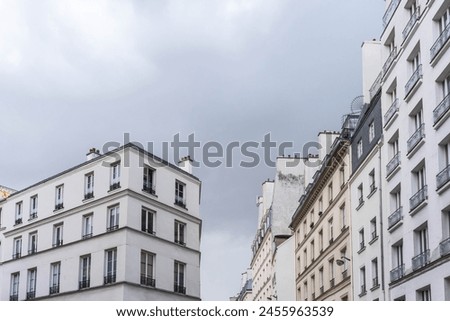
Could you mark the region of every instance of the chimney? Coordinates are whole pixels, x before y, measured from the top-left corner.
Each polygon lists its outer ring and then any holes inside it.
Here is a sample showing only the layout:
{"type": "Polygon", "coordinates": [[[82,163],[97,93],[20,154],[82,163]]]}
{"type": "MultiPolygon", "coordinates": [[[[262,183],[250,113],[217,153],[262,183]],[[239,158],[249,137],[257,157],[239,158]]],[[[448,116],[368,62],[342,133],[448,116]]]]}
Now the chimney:
{"type": "Polygon", "coordinates": [[[90,152],[86,154],[87,160],[88,161],[89,161],[101,155],[98,149],[94,148],[92,148],[88,151],[90,152]]]}
{"type": "Polygon", "coordinates": [[[181,159],[178,163],[178,167],[186,172],[190,174],[192,174],[193,166],[193,161],[190,156],[188,156],[181,158],[181,159]]]}

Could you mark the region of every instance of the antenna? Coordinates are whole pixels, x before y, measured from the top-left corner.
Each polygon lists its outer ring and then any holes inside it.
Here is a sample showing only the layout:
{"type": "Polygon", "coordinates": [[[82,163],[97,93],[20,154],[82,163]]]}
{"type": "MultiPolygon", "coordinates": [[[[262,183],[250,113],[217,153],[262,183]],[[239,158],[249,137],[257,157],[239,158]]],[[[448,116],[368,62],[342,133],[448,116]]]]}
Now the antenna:
{"type": "Polygon", "coordinates": [[[357,96],[352,100],[350,108],[352,113],[360,113],[364,105],[364,96],[362,95],[358,95],[360,96],[357,96]]]}

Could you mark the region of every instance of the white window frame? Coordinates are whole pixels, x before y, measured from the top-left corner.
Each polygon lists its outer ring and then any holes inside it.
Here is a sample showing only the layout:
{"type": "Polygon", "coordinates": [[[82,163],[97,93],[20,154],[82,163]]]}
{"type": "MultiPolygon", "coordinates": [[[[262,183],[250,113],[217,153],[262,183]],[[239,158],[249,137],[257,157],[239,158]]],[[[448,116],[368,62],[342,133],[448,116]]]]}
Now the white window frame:
{"type": "Polygon", "coordinates": [[[55,188],[55,210],[58,210],[63,208],[64,206],[64,184],[61,184],[55,188]]]}
{"type": "Polygon", "coordinates": [[[141,231],[151,234],[155,234],[155,220],[156,212],[152,210],[143,207],[141,211],[141,231]]]}
{"type": "Polygon", "coordinates": [[[82,217],[82,238],[85,239],[89,238],[93,236],[93,213],[89,213],[91,214],[87,214],[82,217]]]}
{"type": "Polygon", "coordinates": [[[373,120],[369,125],[369,142],[372,142],[374,140],[375,136],[375,124],[373,120]]]}
{"type": "Polygon", "coordinates": [[[175,220],[174,225],[174,242],[180,245],[185,246],[186,246],[186,235],[187,225],[186,223],[175,220]]]}
{"type": "Polygon", "coordinates": [[[27,275],[27,299],[34,299],[35,297],[36,290],[37,272],[37,268],[31,268],[33,269],[29,269],[27,275]]]}
{"type": "Polygon", "coordinates": [[[15,301],[19,300],[18,299],[19,294],[20,278],[20,272],[16,272],[11,274],[10,289],[10,300],[15,301]],[[13,298],[14,296],[14,300],[13,298]]]}
{"type": "Polygon", "coordinates": [[[358,140],[357,145],[357,157],[358,159],[361,158],[361,157],[363,153],[363,143],[362,138],[358,140]]]}
{"type": "Polygon", "coordinates": [[[178,180],[176,180],[175,185],[175,204],[180,206],[185,207],[186,205],[186,184],[178,180]]]}
{"type": "Polygon", "coordinates": [[[154,271],[155,259],[155,255],[152,253],[145,251],[141,251],[140,264],[141,285],[150,286],[154,287],[155,285],[155,275],[154,271]]]}
{"type": "Polygon", "coordinates": [[[22,237],[15,237],[13,241],[13,259],[17,259],[21,258],[22,254],[22,237]]]}
{"type": "Polygon", "coordinates": [[[183,294],[186,294],[185,281],[186,283],[186,264],[178,261],[174,261],[174,278],[175,292],[183,294]],[[178,289],[180,291],[177,291],[177,287],[178,289]]]}
{"type": "Polygon", "coordinates": [[[90,288],[91,270],[91,256],[90,254],[88,255],[80,256],[79,280],[79,289],[83,289],[90,288]]]}
{"type": "Polygon", "coordinates": [[[156,170],[148,166],[144,166],[143,173],[143,191],[147,192],[151,194],[155,194],[155,178],[156,170]]]}
{"type": "Polygon", "coordinates": [[[94,172],[91,172],[85,175],[84,190],[84,197],[85,199],[89,199],[94,197],[94,193],[95,179],[94,172]]]}
{"type": "Polygon", "coordinates": [[[30,197],[30,219],[33,219],[37,218],[38,210],[38,195],[34,195],[30,197]]]}
{"type": "Polygon", "coordinates": [[[53,247],[58,247],[63,245],[63,223],[58,223],[53,226],[53,247]]]}
{"type": "Polygon", "coordinates": [[[15,224],[21,224],[22,222],[23,206],[23,202],[21,201],[19,202],[17,202],[15,206],[15,224]]]}
{"type": "Polygon", "coordinates": [[[60,291],[60,284],[61,266],[61,262],[53,262],[55,263],[51,263],[50,270],[50,294],[58,294],[60,291]]]}
{"type": "Polygon", "coordinates": [[[117,272],[117,250],[115,247],[114,249],[110,249],[105,251],[105,272],[104,270],[105,282],[103,283],[108,284],[114,283],[116,282],[117,272]]]}
{"type": "Polygon", "coordinates": [[[29,254],[33,254],[37,253],[38,237],[38,235],[36,231],[29,234],[29,239],[28,252],[29,254]]]}
{"type": "Polygon", "coordinates": [[[110,172],[111,170],[110,176],[110,180],[111,190],[115,189],[120,188],[121,168],[121,162],[117,162],[113,164],[111,164],[111,167],[110,172]]]}
{"type": "Polygon", "coordinates": [[[120,207],[119,205],[115,205],[108,208],[108,214],[107,231],[110,232],[118,229],[119,227],[120,211],[120,207]]]}

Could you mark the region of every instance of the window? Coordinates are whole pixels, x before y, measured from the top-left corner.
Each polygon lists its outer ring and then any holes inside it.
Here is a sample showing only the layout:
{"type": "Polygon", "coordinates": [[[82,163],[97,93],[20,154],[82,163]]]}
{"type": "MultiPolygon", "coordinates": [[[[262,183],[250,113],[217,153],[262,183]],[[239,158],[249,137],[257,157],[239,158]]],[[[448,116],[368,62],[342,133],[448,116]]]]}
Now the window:
{"type": "Polygon", "coordinates": [[[359,232],[359,252],[363,251],[365,248],[364,232],[364,228],[362,228],[359,232]]]}
{"type": "Polygon", "coordinates": [[[17,225],[22,223],[22,219],[23,203],[21,202],[17,202],[15,206],[15,224],[17,225]]]}
{"type": "Polygon", "coordinates": [[[28,254],[31,255],[37,253],[37,232],[34,232],[29,234],[29,235],[28,254]]]}
{"type": "Polygon", "coordinates": [[[374,217],[370,222],[371,241],[372,241],[376,240],[378,236],[377,233],[377,226],[376,217],[374,217]]]}
{"type": "Polygon", "coordinates": [[[143,174],[143,191],[144,191],[151,194],[155,194],[155,187],[154,180],[155,170],[149,167],[144,167],[143,174]]]}
{"type": "Polygon", "coordinates": [[[85,239],[89,238],[93,236],[93,214],[87,214],[82,217],[82,238],[85,239]]]}
{"type": "Polygon", "coordinates": [[[363,143],[361,138],[357,143],[357,157],[358,159],[361,158],[361,157],[363,153],[363,143]]]}
{"type": "Polygon", "coordinates": [[[51,270],[50,279],[50,289],[49,291],[50,295],[56,294],[60,293],[60,279],[61,267],[61,263],[59,262],[55,262],[57,263],[52,263],[51,265],[50,272],[51,270]]]}
{"type": "Polygon", "coordinates": [[[346,211],[345,202],[340,208],[340,213],[342,229],[343,231],[347,226],[347,222],[346,211]]]}
{"type": "Polygon", "coordinates": [[[394,189],[391,193],[391,206],[392,212],[396,211],[397,210],[401,207],[401,187],[399,184],[398,188],[394,189]]]}
{"type": "Polygon", "coordinates": [[[364,199],[363,184],[361,183],[358,187],[357,189],[358,197],[359,202],[357,208],[358,210],[364,203],[364,199]]]}
{"type": "Polygon", "coordinates": [[[311,260],[314,261],[315,259],[315,243],[313,239],[310,244],[311,254],[311,260]]]}
{"type": "Polygon", "coordinates": [[[391,159],[396,156],[399,152],[399,146],[398,137],[396,137],[388,144],[390,145],[390,149],[391,159]]]}
{"type": "Polygon", "coordinates": [[[421,64],[420,53],[420,51],[415,54],[415,55],[410,61],[411,72],[413,73],[418,69],[421,64]]]}
{"type": "Polygon", "coordinates": [[[2,227],[2,208],[0,208],[0,230],[2,227]]]}
{"type": "Polygon", "coordinates": [[[324,292],[324,269],[322,266],[319,270],[319,282],[320,294],[323,294],[324,292]]]}
{"type": "Polygon", "coordinates": [[[88,255],[80,257],[80,265],[79,286],[79,290],[83,289],[90,288],[90,283],[91,263],[91,255],[88,255]]]}
{"type": "Polygon", "coordinates": [[[118,162],[111,165],[110,174],[110,191],[120,188],[120,162],[118,162]]]}
{"type": "Polygon", "coordinates": [[[447,97],[450,93],[450,75],[449,75],[441,82],[441,86],[442,94],[443,98],[447,97]]]}
{"type": "Polygon", "coordinates": [[[333,221],[333,218],[330,218],[328,222],[329,236],[329,240],[330,244],[333,243],[334,239],[333,221]]]}
{"type": "Polygon", "coordinates": [[[343,164],[340,168],[339,175],[339,177],[341,189],[344,187],[345,183],[345,169],[343,164]]]}
{"type": "Polygon", "coordinates": [[[373,120],[369,125],[369,142],[372,142],[375,137],[375,125],[373,120]]]}
{"type": "Polygon", "coordinates": [[[416,292],[417,300],[418,301],[431,301],[431,290],[430,286],[428,286],[426,287],[421,289],[416,292]]]}
{"type": "Polygon", "coordinates": [[[378,269],[378,259],[376,258],[372,260],[372,288],[374,289],[378,287],[379,286],[378,269]]]}
{"type": "Polygon", "coordinates": [[[58,247],[63,245],[63,224],[58,224],[53,226],[53,247],[58,247]]]}
{"type": "Polygon", "coordinates": [[[333,258],[329,260],[329,272],[330,286],[332,289],[335,285],[335,269],[334,265],[335,263],[333,258]]]}
{"type": "Polygon", "coordinates": [[[306,270],[308,266],[308,261],[307,248],[304,248],[303,255],[304,261],[303,259],[304,265],[304,269],[306,270]]]}
{"type": "Polygon", "coordinates": [[[85,179],[84,196],[85,201],[94,197],[94,173],[92,172],[85,175],[85,179]]]}
{"type": "Polygon", "coordinates": [[[367,293],[366,284],[366,271],[365,267],[361,267],[360,270],[360,281],[361,291],[359,296],[361,297],[365,295],[367,293]]]}
{"type": "Polygon", "coordinates": [[[108,210],[108,219],[107,232],[109,232],[117,230],[119,227],[119,207],[117,204],[116,206],[110,207],[108,210]]]}
{"type": "Polygon", "coordinates": [[[105,272],[104,283],[105,285],[110,284],[112,284],[116,282],[117,265],[117,249],[112,249],[105,251],[105,272]]]}
{"type": "Polygon", "coordinates": [[[308,293],[309,295],[308,288],[308,283],[306,280],[304,283],[304,301],[308,301],[308,293]]]}
{"type": "Polygon", "coordinates": [[[26,299],[29,300],[35,299],[36,295],[36,287],[37,269],[35,268],[28,270],[27,283],[27,290],[26,299]]]}
{"type": "Polygon", "coordinates": [[[185,279],[185,272],[186,266],[184,263],[176,262],[174,264],[174,292],[177,293],[182,294],[186,294],[185,279]]]}
{"type": "Polygon", "coordinates": [[[450,144],[449,140],[439,144],[439,166],[440,170],[436,177],[437,187],[439,189],[445,185],[450,181],[450,144]]]}
{"type": "Polygon", "coordinates": [[[175,204],[179,206],[185,207],[186,206],[185,193],[185,188],[186,188],[185,184],[182,183],[178,181],[176,181],[175,184],[175,204]]]}
{"type": "Polygon", "coordinates": [[[19,293],[19,285],[20,273],[19,272],[11,274],[10,294],[10,301],[18,301],[19,293]]]}
{"type": "Polygon", "coordinates": [[[55,192],[55,210],[59,210],[64,208],[64,185],[60,185],[56,187],[55,192]]]}
{"type": "Polygon", "coordinates": [[[347,258],[347,252],[346,254],[347,248],[345,247],[339,252],[341,252],[341,256],[343,263],[342,268],[343,278],[345,278],[349,275],[347,274],[348,268],[348,262],[346,258],[347,258]]]}
{"type": "Polygon", "coordinates": [[[422,254],[429,250],[428,245],[428,231],[426,226],[423,228],[422,228],[415,232],[416,240],[416,249],[417,249],[416,253],[421,254],[422,254]]]}
{"type": "Polygon", "coordinates": [[[392,246],[392,255],[393,269],[391,272],[391,282],[393,282],[403,277],[405,270],[404,272],[405,266],[404,268],[403,253],[403,241],[401,240],[392,246]]]}
{"type": "Polygon", "coordinates": [[[174,242],[181,245],[186,246],[185,235],[186,224],[178,221],[175,221],[174,226],[174,242]]]}
{"type": "Polygon", "coordinates": [[[333,201],[333,185],[331,182],[328,186],[328,191],[329,203],[331,204],[333,201]]]}
{"type": "Polygon", "coordinates": [[[311,285],[312,297],[311,295],[313,302],[316,298],[315,289],[316,282],[315,277],[315,275],[311,275],[311,285]]]}
{"type": "Polygon", "coordinates": [[[155,234],[154,223],[155,216],[155,212],[144,208],[142,208],[141,215],[141,230],[144,232],[151,234],[155,234]]]}
{"type": "Polygon", "coordinates": [[[323,230],[321,229],[318,234],[319,236],[319,249],[320,253],[322,253],[324,248],[323,235],[323,230]]]}
{"type": "Polygon", "coordinates": [[[423,161],[417,168],[413,170],[412,175],[412,189],[413,195],[410,199],[410,213],[417,208],[423,203],[425,202],[428,196],[427,190],[426,177],[425,163],[423,161]]]}
{"type": "Polygon", "coordinates": [[[439,32],[440,34],[443,33],[450,23],[450,7],[445,10],[445,11],[442,15],[439,21],[439,32]]]}
{"type": "Polygon", "coordinates": [[[374,193],[376,189],[375,182],[375,170],[373,169],[369,174],[370,191],[370,192],[369,196],[370,195],[374,193]]]}
{"type": "Polygon", "coordinates": [[[319,216],[323,214],[323,199],[324,198],[320,197],[318,202],[319,212],[319,216]]]}
{"type": "Polygon", "coordinates": [[[33,219],[37,218],[38,210],[38,197],[37,195],[30,197],[30,220],[33,219]]]}
{"type": "Polygon", "coordinates": [[[12,258],[15,259],[13,260],[21,258],[22,246],[22,238],[20,237],[18,237],[13,240],[13,254],[12,258]]]}
{"type": "Polygon", "coordinates": [[[141,279],[140,284],[146,286],[155,287],[154,268],[154,254],[145,251],[141,251],[141,265],[140,269],[141,279]]]}
{"type": "Polygon", "coordinates": [[[314,210],[311,210],[310,215],[310,223],[311,221],[310,225],[311,229],[314,227],[314,210]]]}

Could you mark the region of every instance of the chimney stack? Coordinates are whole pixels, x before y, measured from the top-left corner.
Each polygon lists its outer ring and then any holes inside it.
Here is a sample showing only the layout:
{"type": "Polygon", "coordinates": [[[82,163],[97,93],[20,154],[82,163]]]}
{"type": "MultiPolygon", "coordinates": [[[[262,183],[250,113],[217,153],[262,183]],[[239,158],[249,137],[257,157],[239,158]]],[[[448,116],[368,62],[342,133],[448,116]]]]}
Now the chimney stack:
{"type": "Polygon", "coordinates": [[[192,174],[193,166],[193,161],[190,156],[188,156],[181,158],[181,159],[178,163],[178,167],[185,171],[186,172],[190,174],[192,174]]]}
{"type": "Polygon", "coordinates": [[[101,155],[98,149],[94,148],[92,148],[88,151],[90,152],[86,154],[87,160],[88,161],[89,161],[101,155]]]}

